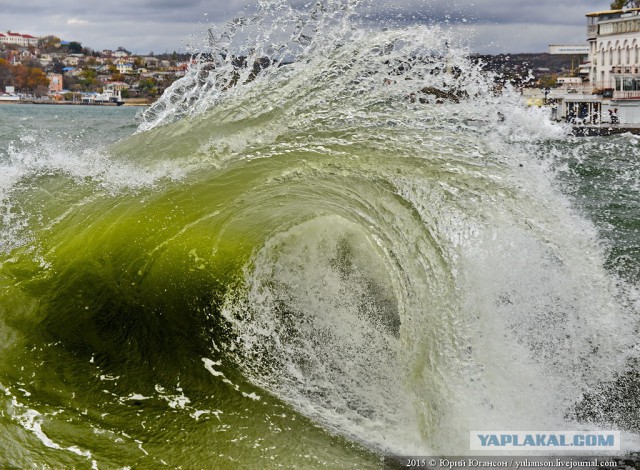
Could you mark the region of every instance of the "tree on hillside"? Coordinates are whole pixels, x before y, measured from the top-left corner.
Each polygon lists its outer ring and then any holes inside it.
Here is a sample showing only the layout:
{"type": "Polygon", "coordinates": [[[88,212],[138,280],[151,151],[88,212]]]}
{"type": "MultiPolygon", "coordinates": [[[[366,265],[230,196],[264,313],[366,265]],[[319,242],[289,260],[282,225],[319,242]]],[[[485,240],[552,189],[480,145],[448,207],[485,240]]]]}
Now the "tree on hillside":
{"type": "Polygon", "coordinates": [[[69,75],[65,75],[64,82],[65,82],[65,86],[68,90],[77,91],[82,91],[82,86],[79,82],[79,81],[78,77],[73,76],[69,75]]]}
{"type": "Polygon", "coordinates": [[[640,8],[640,0],[613,0],[610,5],[611,9],[615,9],[615,10],[627,8],[640,8]]]}
{"type": "Polygon", "coordinates": [[[140,80],[138,84],[138,88],[140,92],[144,95],[154,97],[157,95],[158,91],[155,80],[149,77],[150,78],[145,78],[140,80]]]}
{"type": "Polygon", "coordinates": [[[40,47],[48,51],[55,49],[60,47],[61,40],[58,37],[51,35],[40,38],[39,43],[40,47]]]}
{"type": "Polygon", "coordinates": [[[54,58],[52,63],[51,70],[53,73],[62,74],[65,66],[65,64],[57,58],[54,58]]]}
{"type": "Polygon", "coordinates": [[[69,51],[72,53],[81,53],[83,52],[83,48],[81,44],[81,43],[75,41],[71,41],[68,46],[69,51]]]}
{"type": "Polygon", "coordinates": [[[13,85],[13,80],[12,67],[8,61],[0,58],[0,91],[4,91],[6,86],[10,86],[13,85]]]}
{"type": "Polygon", "coordinates": [[[43,71],[38,68],[29,67],[19,64],[14,66],[12,70],[15,82],[16,88],[22,91],[34,92],[40,86],[49,86],[49,81],[43,71]]]}
{"type": "Polygon", "coordinates": [[[93,69],[89,68],[87,69],[83,69],[80,73],[80,78],[79,82],[84,88],[88,90],[92,87],[96,85],[97,81],[97,72],[93,69]]]}
{"type": "Polygon", "coordinates": [[[48,90],[49,81],[44,72],[39,67],[30,67],[23,64],[11,65],[6,59],[0,59],[0,88],[3,92],[6,86],[15,86],[18,91],[35,93],[37,89],[39,92],[46,87],[48,90]]]}
{"type": "Polygon", "coordinates": [[[551,88],[556,87],[557,83],[557,75],[555,74],[546,74],[541,76],[538,80],[538,86],[542,88],[551,88]]]}

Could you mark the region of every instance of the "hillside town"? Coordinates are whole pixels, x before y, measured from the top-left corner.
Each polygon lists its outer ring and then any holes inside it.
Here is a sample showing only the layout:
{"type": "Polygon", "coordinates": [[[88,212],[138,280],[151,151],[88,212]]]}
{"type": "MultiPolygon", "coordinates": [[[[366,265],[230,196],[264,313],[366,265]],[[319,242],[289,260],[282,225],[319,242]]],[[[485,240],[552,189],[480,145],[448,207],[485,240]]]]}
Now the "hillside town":
{"type": "Polygon", "coordinates": [[[137,55],[122,47],[111,50],[94,51],[75,41],[65,41],[53,35],[39,37],[10,31],[0,34],[0,101],[23,101],[84,103],[149,104],[176,80],[185,74],[190,58],[188,54],[173,53],[137,55]]]}
{"type": "MultiPolygon", "coordinates": [[[[472,55],[470,59],[482,62],[486,70],[495,72],[496,79],[502,85],[507,82],[520,90],[527,105],[550,107],[556,119],[585,125],[618,124],[622,123],[640,126],[640,7],[623,2],[622,8],[612,3],[610,10],[586,13],[586,41],[575,45],[550,45],[548,53],[532,54],[472,55]]],[[[0,102],[13,100],[63,103],[108,104],[150,104],[177,79],[185,75],[192,57],[187,54],[172,53],[137,55],[122,47],[111,50],[94,51],[75,41],[65,41],[53,35],[39,37],[8,31],[0,34],[0,102]]]]}
{"type": "MultiPolygon", "coordinates": [[[[108,102],[135,104],[147,104],[152,102],[175,80],[185,75],[191,57],[187,54],[174,53],[134,55],[122,46],[112,50],[95,51],[75,41],[65,41],[55,36],[36,37],[16,32],[0,33],[0,101],[16,100],[20,97],[40,101],[97,103],[108,102]]],[[[482,60],[485,65],[518,87],[555,86],[557,75],[570,72],[567,60],[545,53],[535,54],[515,54],[492,56],[476,56],[475,60],[482,60]]]]}

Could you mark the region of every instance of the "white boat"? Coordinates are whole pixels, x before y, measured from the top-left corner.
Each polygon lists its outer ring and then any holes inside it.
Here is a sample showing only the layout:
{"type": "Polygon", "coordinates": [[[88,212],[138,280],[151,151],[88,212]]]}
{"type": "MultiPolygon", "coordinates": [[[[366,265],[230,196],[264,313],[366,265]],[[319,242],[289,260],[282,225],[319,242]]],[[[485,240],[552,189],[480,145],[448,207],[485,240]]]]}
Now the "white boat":
{"type": "Polygon", "coordinates": [[[109,89],[102,91],[104,92],[96,96],[96,102],[101,103],[115,103],[118,105],[124,104],[124,100],[122,98],[120,90],[116,91],[109,89]]]}
{"type": "Polygon", "coordinates": [[[110,89],[106,89],[101,93],[83,97],[83,103],[90,104],[99,104],[114,103],[119,106],[125,104],[120,91],[115,91],[110,89]]]}
{"type": "Polygon", "coordinates": [[[21,99],[22,98],[18,95],[12,94],[0,94],[0,101],[20,101],[21,99]]]}

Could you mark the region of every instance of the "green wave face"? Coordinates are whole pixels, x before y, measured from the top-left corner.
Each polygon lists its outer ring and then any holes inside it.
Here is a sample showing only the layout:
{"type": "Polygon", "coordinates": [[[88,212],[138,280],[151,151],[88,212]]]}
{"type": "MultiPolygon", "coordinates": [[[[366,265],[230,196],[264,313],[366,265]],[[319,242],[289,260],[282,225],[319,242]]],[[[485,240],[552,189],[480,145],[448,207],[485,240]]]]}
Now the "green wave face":
{"type": "MultiPolygon", "coordinates": [[[[294,27],[296,60],[264,69],[244,67],[227,52],[246,35],[229,25],[225,54],[203,54],[187,75],[144,114],[139,132],[104,149],[65,146],[55,139],[6,151],[0,280],[0,384],[4,392],[0,439],[3,466],[41,465],[152,468],[163,464],[188,468],[322,468],[377,467],[382,455],[466,454],[470,429],[578,429],[589,419],[579,399],[625,371],[632,356],[632,289],[605,269],[605,255],[593,224],[580,217],[556,187],[546,158],[564,150],[563,130],[544,123],[543,115],[522,110],[514,94],[495,95],[492,79],[453,45],[456,41],[437,28],[390,28],[381,32],[358,30],[341,9],[326,13],[322,40],[303,41],[294,27]]],[[[270,32],[286,25],[316,25],[317,16],[286,13],[270,32]]],[[[263,27],[275,14],[267,7],[251,24],[263,27]]],[[[626,420],[613,418],[607,424],[634,431],[626,420]]],[[[266,39],[250,58],[269,56],[266,39]]]]}
{"type": "Polygon", "coordinates": [[[271,181],[294,159],[294,155],[275,165],[273,161],[263,160],[216,170],[134,193],[106,194],[95,188],[90,191],[61,176],[36,181],[43,194],[20,194],[26,207],[44,207],[42,226],[26,246],[12,250],[3,260],[1,312],[4,338],[2,377],[10,414],[4,424],[8,436],[21,432],[28,443],[8,456],[6,463],[56,462],[60,465],[75,464],[92,459],[107,465],[126,464],[149,465],[161,463],[201,465],[206,458],[222,466],[254,458],[307,465],[369,465],[368,454],[323,431],[274,397],[251,384],[220,347],[232,343],[233,333],[221,315],[222,305],[244,285],[244,270],[252,255],[270,235],[285,226],[320,216],[327,208],[291,194],[305,186],[301,180],[282,187],[271,181]],[[88,193],[70,209],[49,198],[53,187],[60,191],[88,193]],[[40,449],[50,436],[56,446],[41,458],[40,449]],[[282,449],[283,434],[291,437],[286,449],[282,449]],[[256,456],[255,444],[268,448],[256,456]]]}

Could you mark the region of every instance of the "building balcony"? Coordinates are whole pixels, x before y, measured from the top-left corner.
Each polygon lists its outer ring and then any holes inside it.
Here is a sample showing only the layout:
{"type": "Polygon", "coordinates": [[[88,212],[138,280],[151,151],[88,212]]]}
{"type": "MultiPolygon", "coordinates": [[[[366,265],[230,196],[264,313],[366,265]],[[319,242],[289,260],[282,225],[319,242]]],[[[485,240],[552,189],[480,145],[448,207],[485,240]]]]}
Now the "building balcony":
{"type": "Polygon", "coordinates": [[[610,73],[615,74],[640,74],[640,67],[636,66],[614,66],[610,68],[610,73]]]}
{"type": "Polygon", "coordinates": [[[640,100],[640,90],[626,91],[619,91],[617,90],[613,92],[613,99],[616,100],[640,100]]]}

